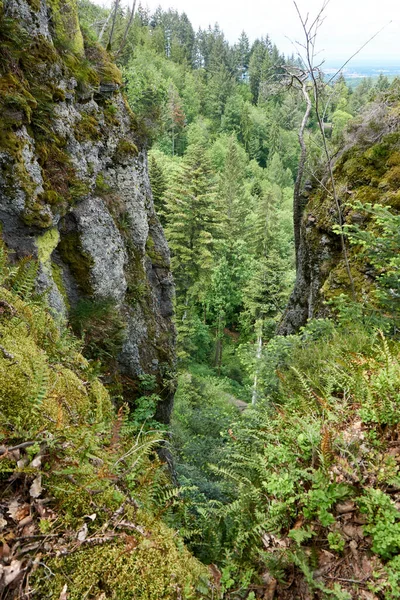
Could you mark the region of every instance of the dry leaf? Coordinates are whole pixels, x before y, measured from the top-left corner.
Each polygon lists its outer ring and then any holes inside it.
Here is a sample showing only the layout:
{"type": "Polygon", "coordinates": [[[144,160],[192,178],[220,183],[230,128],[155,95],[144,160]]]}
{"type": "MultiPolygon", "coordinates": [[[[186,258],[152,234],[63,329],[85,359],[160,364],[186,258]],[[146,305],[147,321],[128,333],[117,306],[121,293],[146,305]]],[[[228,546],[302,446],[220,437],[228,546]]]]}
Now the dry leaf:
{"type": "Polygon", "coordinates": [[[42,460],[41,462],[42,457],[41,454],[37,454],[33,460],[32,461],[30,465],[30,466],[34,468],[38,468],[41,466],[42,460]]]}
{"type": "Polygon", "coordinates": [[[4,519],[2,514],[0,514],[0,531],[2,531],[7,525],[7,521],[4,519]]]}
{"type": "Polygon", "coordinates": [[[8,560],[11,550],[8,544],[4,541],[3,542],[1,547],[0,545],[0,558],[3,562],[8,560]]]}
{"type": "Polygon", "coordinates": [[[88,533],[88,527],[86,523],[85,523],[81,529],[79,530],[78,535],[77,537],[80,542],[82,542],[86,540],[88,533]]]}
{"type": "Polygon", "coordinates": [[[210,570],[214,579],[214,582],[217,588],[219,588],[222,575],[221,572],[215,564],[210,564],[209,567],[210,570]]]}
{"type": "Polygon", "coordinates": [[[343,514],[351,512],[355,510],[355,503],[352,501],[348,501],[346,502],[340,503],[336,505],[336,512],[340,514],[343,514]]]}
{"type": "Polygon", "coordinates": [[[12,500],[9,505],[8,508],[8,513],[13,520],[18,521],[17,513],[21,506],[18,502],[17,500],[12,500]]]}
{"type": "Polygon", "coordinates": [[[67,591],[67,584],[65,584],[60,594],[59,600],[67,600],[68,596],[67,591]]]}
{"type": "Polygon", "coordinates": [[[5,586],[9,585],[11,583],[18,577],[21,572],[21,570],[22,562],[18,560],[12,560],[10,565],[4,567],[3,578],[4,576],[4,582],[5,586]]]}
{"type": "Polygon", "coordinates": [[[8,507],[8,513],[13,520],[19,522],[21,521],[30,514],[30,508],[29,504],[22,504],[24,505],[19,504],[17,500],[12,500],[8,507]]]}
{"type": "Polygon", "coordinates": [[[41,475],[38,475],[34,480],[30,488],[30,493],[31,497],[36,498],[38,498],[41,494],[43,490],[41,483],[41,475]]]}

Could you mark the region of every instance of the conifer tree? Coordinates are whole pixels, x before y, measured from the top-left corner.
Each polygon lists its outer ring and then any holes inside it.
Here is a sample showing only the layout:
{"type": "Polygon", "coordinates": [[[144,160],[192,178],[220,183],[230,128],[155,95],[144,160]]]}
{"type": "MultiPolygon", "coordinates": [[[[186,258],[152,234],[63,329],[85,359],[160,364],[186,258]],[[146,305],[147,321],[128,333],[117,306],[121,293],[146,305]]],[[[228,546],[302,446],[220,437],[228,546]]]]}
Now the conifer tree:
{"type": "Polygon", "coordinates": [[[189,302],[202,302],[202,291],[210,275],[212,263],[212,248],[217,231],[218,213],[216,206],[215,182],[210,163],[207,157],[205,147],[200,144],[192,144],[188,149],[182,163],[181,168],[174,177],[167,194],[166,201],[167,224],[166,231],[172,253],[172,266],[174,273],[177,290],[177,311],[182,315],[189,302]]]}
{"type": "Polygon", "coordinates": [[[151,156],[149,162],[149,174],[155,208],[158,215],[163,226],[165,226],[166,221],[165,214],[165,194],[167,187],[166,180],[162,169],[153,154],[151,156]]]}

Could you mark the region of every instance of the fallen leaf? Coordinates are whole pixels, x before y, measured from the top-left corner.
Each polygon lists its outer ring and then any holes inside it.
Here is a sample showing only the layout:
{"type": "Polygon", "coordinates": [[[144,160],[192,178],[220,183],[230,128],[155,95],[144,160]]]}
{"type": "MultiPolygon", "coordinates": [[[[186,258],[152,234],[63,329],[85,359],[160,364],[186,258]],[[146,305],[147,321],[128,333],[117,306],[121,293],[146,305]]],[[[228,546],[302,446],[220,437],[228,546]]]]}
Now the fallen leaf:
{"type": "Polygon", "coordinates": [[[348,501],[346,502],[340,503],[336,505],[336,509],[337,513],[342,514],[343,514],[351,512],[355,510],[355,503],[352,501],[348,501]]]}
{"type": "Polygon", "coordinates": [[[85,523],[81,529],[79,530],[78,535],[77,537],[80,542],[82,542],[86,540],[88,533],[88,527],[86,523],[85,523]]]}
{"type": "Polygon", "coordinates": [[[4,568],[3,574],[4,580],[4,585],[6,586],[13,582],[19,575],[21,572],[22,562],[18,560],[14,559],[16,560],[12,560],[10,565],[5,567],[4,568]]]}
{"type": "Polygon", "coordinates": [[[43,490],[41,483],[41,475],[39,474],[34,480],[30,488],[30,493],[31,497],[36,498],[38,498],[41,494],[43,490]]]}
{"type": "Polygon", "coordinates": [[[9,505],[8,508],[8,513],[11,518],[16,521],[18,521],[17,513],[21,506],[18,502],[17,500],[12,500],[9,505]]]}
{"type": "Polygon", "coordinates": [[[60,594],[59,600],[67,600],[68,596],[67,591],[67,584],[65,584],[60,594]]]}
{"type": "Polygon", "coordinates": [[[21,521],[30,514],[30,508],[29,504],[22,504],[24,505],[19,504],[17,500],[12,500],[8,507],[8,513],[13,520],[19,522],[21,521]]]}
{"type": "Polygon", "coordinates": [[[21,520],[18,525],[20,527],[24,527],[32,523],[32,519],[33,520],[31,515],[28,515],[28,516],[21,520]]]}
{"type": "Polygon", "coordinates": [[[209,568],[214,579],[214,582],[217,588],[219,588],[222,575],[221,572],[215,564],[211,564],[210,563],[209,568]]]}
{"type": "Polygon", "coordinates": [[[11,550],[8,544],[4,541],[3,541],[2,545],[0,548],[0,558],[3,562],[8,560],[11,550]]]}
{"type": "Polygon", "coordinates": [[[41,466],[42,460],[41,461],[42,457],[41,454],[37,454],[32,461],[30,465],[30,466],[34,468],[38,468],[41,466]]]}
{"type": "Polygon", "coordinates": [[[2,514],[0,514],[0,531],[2,531],[7,525],[7,521],[4,519],[2,514]]]}

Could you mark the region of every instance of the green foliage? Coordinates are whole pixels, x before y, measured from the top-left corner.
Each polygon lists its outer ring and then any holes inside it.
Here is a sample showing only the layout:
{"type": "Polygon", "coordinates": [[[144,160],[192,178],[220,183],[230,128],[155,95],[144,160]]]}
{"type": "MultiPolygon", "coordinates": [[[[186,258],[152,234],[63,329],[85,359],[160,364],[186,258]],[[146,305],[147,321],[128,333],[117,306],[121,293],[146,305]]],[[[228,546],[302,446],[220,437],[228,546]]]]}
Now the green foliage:
{"type": "Polygon", "coordinates": [[[400,515],[398,510],[390,497],[381,490],[369,488],[359,501],[361,512],[365,514],[367,518],[367,523],[365,530],[373,538],[372,550],[381,557],[387,559],[399,554],[400,550],[400,515]]]}
{"type": "MultiPolygon", "coordinates": [[[[393,323],[394,332],[398,329],[397,316],[400,306],[400,261],[397,251],[400,241],[400,217],[388,208],[378,204],[363,204],[359,203],[352,206],[353,209],[372,221],[367,229],[356,224],[345,226],[345,231],[351,243],[358,247],[360,256],[372,266],[377,284],[377,289],[370,299],[371,304],[376,304],[393,323]]],[[[386,175],[384,182],[391,180],[393,167],[386,175]]]]}
{"type": "MultiPolygon", "coordinates": [[[[397,560],[399,511],[385,491],[398,476],[399,465],[387,455],[387,445],[396,428],[395,409],[390,408],[388,397],[396,398],[400,383],[398,346],[391,346],[377,334],[366,332],[354,319],[337,326],[328,321],[312,322],[298,336],[271,339],[263,358],[270,366],[263,376],[276,378],[266,386],[273,394],[275,403],[246,410],[242,415],[224,423],[219,420],[223,442],[217,453],[210,422],[202,431],[207,446],[195,434],[200,411],[207,415],[216,404],[217,393],[206,387],[202,390],[195,379],[188,378],[180,382],[173,431],[178,443],[178,473],[182,482],[196,484],[199,489],[188,494],[190,511],[180,515],[186,527],[203,532],[188,538],[198,555],[208,561],[218,561],[222,568],[223,588],[226,598],[246,580],[246,586],[257,583],[257,571],[266,565],[272,575],[284,581],[293,565],[300,570],[310,589],[335,598],[350,598],[349,592],[337,586],[326,587],[313,576],[318,566],[318,548],[327,544],[338,560],[346,555],[349,543],[337,507],[354,501],[363,514],[365,536],[369,535],[371,552],[387,561],[397,560]],[[205,407],[205,398],[212,396],[211,406],[205,407]],[[374,406],[374,420],[369,416],[374,406]]],[[[387,599],[396,584],[395,563],[392,568],[389,561],[384,575],[378,573],[371,583],[387,591],[387,599]]]]}
{"type": "Polygon", "coordinates": [[[85,354],[92,359],[102,360],[105,364],[117,356],[122,347],[125,337],[125,324],[119,312],[112,301],[97,301],[86,299],[81,299],[71,313],[71,323],[77,335],[83,338],[85,349],[85,354]]]}
{"type": "MultiPolygon", "coordinates": [[[[66,583],[69,597],[79,599],[93,592],[100,595],[106,589],[110,598],[151,600],[156,597],[177,598],[181,592],[187,598],[200,598],[208,594],[208,577],[206,569],[190,555],[177,534],[162,522],[160,514],[169,507],[176,495],[165,470],[156,456],[156,449],[163,441],[163,435],[138,430],[146,417],[139,409],[135,424],[126,419],[124,407],[116,415],[108,393],[85,358],[80,353],[80,344],[63,323],[55,323],[43,299],[32,293],[30,263],[25,261],[14,267],[8,267],[5,247],[1,243],[0,248],[0,375],[2,383],[0,391],[1,441],[6,448],[27,442],[29,448],[21,450],[21,462],[2,460],[0,490],[5,507],[21,501],[31,512],[30,532],[40,540],[43,535],[52,542],[41,550],[37,567],[31,574],[30,566],[38,556],[36,544],[26,550],[31,560],[27,564],[31,584],[41,597],[59,597],[66,583]],[[40,481],[38,494],[46,498],[46,508],[43,512],[35,508],[42,500],[32,498],[32,484],[40,481]]],[[[78,323],[91,322],[93,332],[109,307],[92,306],[80,306],[78,323]]],[[[154,387],[154,377],[142,377],[142,390],[148,393],[154,387]]],[[[8,540],[13,546],[14,535],[9,521],[7,525],[8,540]]],[[[106,318],[103,326],[115,325],[115,320],[106,318]]]]}

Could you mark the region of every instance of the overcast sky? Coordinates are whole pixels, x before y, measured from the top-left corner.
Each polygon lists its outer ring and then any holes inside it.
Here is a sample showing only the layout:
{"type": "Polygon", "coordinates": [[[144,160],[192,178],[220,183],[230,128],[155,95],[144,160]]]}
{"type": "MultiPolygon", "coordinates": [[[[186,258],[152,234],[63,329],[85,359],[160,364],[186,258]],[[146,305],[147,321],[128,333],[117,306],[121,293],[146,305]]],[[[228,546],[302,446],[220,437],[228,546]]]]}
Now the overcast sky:
{"type": "MultiPolygon", "coordinates": [[[[326,20],[321,30],[320,41],[321,56],[330,62],[349,57],[368,39],[382,27],[385,29],[357,56],[357,62],[367,61],[371,59],[389,61],[400,65],[400,0],[330,0],[326,13],[326,20]]],[[[258,37],[268,34],[277,47],[286,54],[292,54],[292,44],[287,38],[294,40],[301,38],[301,32],[292,0],[140,0],[143,6],[148,6],[152,11],[160,4],[163,9],[174,8],[180,12],[185,11],[196,31],[198,27],[204,28],[217,22],[231,43],[236,41],[242,30],[246,31],[251,41],[258,37]]],[[[303,14],[309,12],[310,16],[315,16],[322,4],[322,0],[298,0],[298,4],[303,14]]],[[[97,0],[97,3],[111,5],[111,0],[97,0]]],[[[128,0],[121,0],[126,4],[128,0]]]]}

